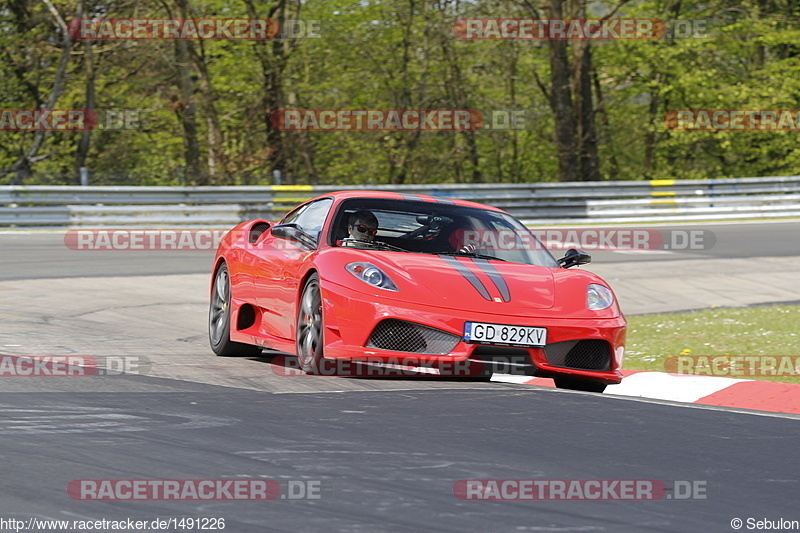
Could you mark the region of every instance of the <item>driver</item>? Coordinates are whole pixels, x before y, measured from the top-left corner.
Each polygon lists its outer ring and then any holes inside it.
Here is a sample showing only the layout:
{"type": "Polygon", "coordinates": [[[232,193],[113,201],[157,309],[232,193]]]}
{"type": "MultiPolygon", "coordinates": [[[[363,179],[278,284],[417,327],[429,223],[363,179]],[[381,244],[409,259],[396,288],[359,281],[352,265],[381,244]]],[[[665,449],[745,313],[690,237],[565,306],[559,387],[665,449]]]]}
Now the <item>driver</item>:
{"type": "Polygon", "coordinates": [[[351,215],[349,220],[348,229],[349,238],[353,239],[357,241],[372,242],[377,232],[378,226],[378,221],[376,217],[372,212],[365,210],[360,210],[351,215]]]}

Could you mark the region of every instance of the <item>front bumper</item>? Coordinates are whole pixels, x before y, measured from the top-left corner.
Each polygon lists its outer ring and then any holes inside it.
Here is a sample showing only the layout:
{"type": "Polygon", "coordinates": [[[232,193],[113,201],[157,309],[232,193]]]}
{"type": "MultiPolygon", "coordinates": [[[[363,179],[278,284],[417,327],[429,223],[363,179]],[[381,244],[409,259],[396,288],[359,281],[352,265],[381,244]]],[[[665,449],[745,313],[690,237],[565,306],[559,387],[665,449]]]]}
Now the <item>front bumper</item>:
{"type": "Polygon", "coordinates": [[[465,312],[394,300],[377,301],[355,290],[337,284],[325,282],[321,285],[325,320],[325,357],[331,359],[390,363],[413,366],[420,364],[443,369],[442,375],[453,372],[455,376],[477,375],[481,368],[477,363],[482,361],[484,370],[503,371],[545,377],[567,376],[612,384],[619,383],[622,378],[621,369],[624,350],[626,324],[625,317],[589,319],[565,319],[546,316],[546,309],[536,317],[471,311],[465,312]],[[445,354],[411,352],[377,348],[371,335],[380,322],[391,319],[419,324],[459,337],[454,347],[445,354]],[[547,327],[547,345],[543,348],[508,347],[468,343],[463,340],[464,325],[467,321],[540,327],[547,327]],[[596,356],[601,346],[607,346],[607,356],[603,362],[596,356]],[[592,341],[578,346],[574,341],[592,341]],[[587,357],[574,357],[585,353],[587,357]]]}

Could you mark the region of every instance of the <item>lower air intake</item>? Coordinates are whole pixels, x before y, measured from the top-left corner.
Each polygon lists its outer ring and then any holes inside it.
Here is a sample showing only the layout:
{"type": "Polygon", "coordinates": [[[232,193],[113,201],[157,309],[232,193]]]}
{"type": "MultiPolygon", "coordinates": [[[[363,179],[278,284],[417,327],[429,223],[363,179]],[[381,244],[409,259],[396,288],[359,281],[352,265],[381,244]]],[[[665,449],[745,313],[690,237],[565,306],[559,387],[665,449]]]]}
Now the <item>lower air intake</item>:
{"type": "Polygon", "coordinates": [[[560,367],[587,370],[606,370],[610,369],[611,353],[610,345],[606,341],[597,339],[587,339],[589,340],[569,341],[547,344],[544,349],[545,354],[549,364],[560,367]]]}
{"type": "Polygon", "coordinates": [[[366,345],[367,347],[402,352],[435,355],[444,355],[450,352],[460,342],[460,337],[431,327],[396,319],[385,319],[379,323],[373,331],[366,345]]]}

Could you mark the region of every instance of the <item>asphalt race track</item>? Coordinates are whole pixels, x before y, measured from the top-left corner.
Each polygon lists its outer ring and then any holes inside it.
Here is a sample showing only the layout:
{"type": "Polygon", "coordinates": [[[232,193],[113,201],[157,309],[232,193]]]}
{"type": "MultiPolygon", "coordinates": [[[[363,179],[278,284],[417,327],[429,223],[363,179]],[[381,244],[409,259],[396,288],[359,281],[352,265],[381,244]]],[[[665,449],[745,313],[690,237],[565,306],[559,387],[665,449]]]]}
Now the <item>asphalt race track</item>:
{"type": "MultiPolygon", "coordinates": [[[[218,358],[207,348],[206,321],[210,252],[80,252],[65,248],[62,235],[47,233],[0,233],[0,355],[70,356],[85,361],[135,363],[123,374],[103,369],[76,376],[0,376],[0,432],[3,475],[0,481],[0,520],[152,520],[186,517],[224,519],[226,532],[534,532],[702,532],[733,531],[732,519],[749,520],[799,520],[800,474],[797,447],[800,420],[795,416],[726,410],[492,382],[442,380],[437,378],[369,379],[300,376],[284,357],[218,358]],[[211,480],[266,481],[280,490],[271,501],[133,501],[91,501],[68,489],[74,480],[211,480]],[[644,480],[664,490],[654,499],[579,501],[556,497],[548,501],[465,501],[458,497],[465,480],[554,480],[548,487],[572,480],[597,480],[621,486],[620,480],[644,480]]],[[[713,249],[664,254],[595,253],[595,267],[625,284],[632,270],[657,271],[661,264],[729,268],[756,277],[764,259],[782,269],[775,290],[760,299],[742,294],[740,305],[800,300],[790,267],[800,253],[800,222],[709,226],[717,237],[713,249]]]]}

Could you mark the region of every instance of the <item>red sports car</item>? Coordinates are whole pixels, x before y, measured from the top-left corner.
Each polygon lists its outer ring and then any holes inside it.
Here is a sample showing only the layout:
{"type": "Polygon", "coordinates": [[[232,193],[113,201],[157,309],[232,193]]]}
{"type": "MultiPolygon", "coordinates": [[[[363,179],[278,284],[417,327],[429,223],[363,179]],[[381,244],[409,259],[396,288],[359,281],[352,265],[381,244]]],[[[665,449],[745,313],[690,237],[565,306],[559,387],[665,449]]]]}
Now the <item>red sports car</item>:
{"type": "Polygon", "coordinates": [[[462,200],[389,192],[350,191],[327,194],[304,202],[274,224],[262,219],[240,223],[222,239],[214,259],[208,332],[212,349],[217,355],[258,355],[263,347],[296,355],[299,367],[312,374],[331,361],[356,365],[385,365],[447,375],[484,376],[500,371],[554,378],[557,387],[602,392],[607,384],[620,383],[627,323],[609,286],[597,275],[570,267],[590,262],[588,254],[573,249],[557,261],[522,223],[500,209],[462,200]]]}

